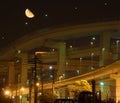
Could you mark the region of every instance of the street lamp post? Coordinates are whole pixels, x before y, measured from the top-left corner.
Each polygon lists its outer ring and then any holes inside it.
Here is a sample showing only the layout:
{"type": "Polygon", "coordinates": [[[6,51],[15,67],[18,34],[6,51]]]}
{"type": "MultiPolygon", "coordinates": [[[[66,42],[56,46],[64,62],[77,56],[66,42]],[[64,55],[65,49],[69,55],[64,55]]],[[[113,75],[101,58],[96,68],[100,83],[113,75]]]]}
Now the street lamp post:
{"type": "Polygon", "coordinates": [[[95,85],[95,80],[90,81],[92,82],[92,87],[93,99],[93,103],[96,103],[96,94],[95,93],[96,91],[95,88],[96,90],[95,85]]]}
{"type": "Polygon", "coordinates": [[[24,88],[22,86],[20,89],[21,94],[20,92],[20,103],[22,103],[23,94],[24,88]]]}
{"type": "Polygon", "coordinates": [[[94,69],[93,64],[93,59],[94,53],[92,51],[91,56],[91,70],[93,70],[94,69]]]}
{"type": "Polygon", "coordinates": [[[31,97],[32,87],[32,83],[30,81],[29,90],[29,103],[31,103],[31,97]]]}
{"type": "Polygon", "coordinates": [[[118,53],[119,49],[119,43],[120,41],[118,39],[116,42],[116,51],[117,58],[118,60],[118,55],[119,51],[118,53]]]}
{"type": "Polygon", "coordinates": [[[51,66],[49,67],[51,74],[50,72],[50,76],[52,79],[52,103],[54,103],[54,88],[55,76],[55,69],[51,66]]]}
{"type": "Polygon", "coordinates": [[[43,74],[43,67],[41,65],[40,72],[41,84],[41,92],[43,96],[43,80],[44,82],[43,77],[44,79],[43,74]]]}

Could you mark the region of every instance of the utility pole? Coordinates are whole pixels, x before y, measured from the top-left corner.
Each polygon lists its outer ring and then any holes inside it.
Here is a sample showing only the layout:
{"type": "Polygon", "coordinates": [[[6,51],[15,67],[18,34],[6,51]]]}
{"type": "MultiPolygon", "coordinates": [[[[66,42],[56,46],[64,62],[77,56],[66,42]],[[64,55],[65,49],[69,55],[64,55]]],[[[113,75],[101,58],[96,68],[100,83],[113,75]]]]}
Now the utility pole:
{"type": "Polygon", "coordinates": [[[43,88],[44,76],[43,78],[44,74],[43,67],[41,65],[40,69],[40,73],[41,83],[41,92],[43,96],[43,88]]]}
{"type": "Polygon", "coordinates": [[[34,58],[34,71],[33,69],[34,77],[34,103],[37,103],[37,90],[36,81],[37,83],[36,73],[37,69],[36,71],[37,65],[37,58],[35,53],[34,58]]]}
{"type": "MultiPolygon", "coordinates": [[[[37,57],[38,52],[35,52],[34,54],[34,58],[31,60],[28,61],[34,65],[34,67],[32,69],[32,79],[29,81],[31,82],[30,87],[30,91],[29,95],[31,96],[31,94],[32,90],[31,90],[33,86],[34,92],[34,103],[37,103],[38,95],[37,96],[38,92],[38,88],[36,84],[37,84],[37,63],[40,62],[37,57]],[[32,81],[33,79],[33,83],[32,81]]],[[[28,101],[31,102],[31,100],[28,101]]]]}

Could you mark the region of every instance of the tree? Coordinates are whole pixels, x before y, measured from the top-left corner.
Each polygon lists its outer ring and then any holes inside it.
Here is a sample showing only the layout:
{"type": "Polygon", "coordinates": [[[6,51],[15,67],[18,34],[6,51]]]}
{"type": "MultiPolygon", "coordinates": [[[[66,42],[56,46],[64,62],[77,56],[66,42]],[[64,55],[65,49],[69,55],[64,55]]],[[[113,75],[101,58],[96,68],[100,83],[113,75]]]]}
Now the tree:
{"type": "Polygon", "coordinates": [[[78,99],[79,98],[79,94],[82,92],[92,92],[92,86],[85,80],[81,80],[79,81],[75,81],[74,85],[69,85],[68,87],[69,91],[73,93],[73,97],[74,99],[78,99]]]}

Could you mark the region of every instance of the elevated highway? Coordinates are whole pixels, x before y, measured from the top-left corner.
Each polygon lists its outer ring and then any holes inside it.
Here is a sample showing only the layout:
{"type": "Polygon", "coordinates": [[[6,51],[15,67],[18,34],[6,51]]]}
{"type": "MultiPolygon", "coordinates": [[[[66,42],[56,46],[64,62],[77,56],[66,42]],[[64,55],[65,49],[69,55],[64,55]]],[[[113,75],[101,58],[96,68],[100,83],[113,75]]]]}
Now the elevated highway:
{"type": "Polygon", "coordinates": [[[29,51],[42,46],[54,48],[57,48],[58,46],[56,44],[61,41],[61,42],[72,39],[77,38],[88,36],[103,34],[105,32],[110,32],[110,36],[112,33],[112,37],[118,37],[119,35],[120,25],[120,21],[112,21],[108,22],[101,22],[88,24],[74,25],[70,26],[66,25],[62,27],[54,27],[48,28],[34,32],[23,37],[18,40],[14,41],[8,47],[2,48],[1,47],[0,54],[0,58],[1,60],[6,59],[11,59],[15,54],[16,50],[20,50],[28,52],[29,51]]]}
{"type": "MultiPolygon", "coordinates": [[[[63,87],[62,88],[75,83],[75,81],[84,80],[90,81],[95,80],[97,81],[95,82],[101,81],[105,82],[103,81],[109,81],[113,79],[114,79],[114,77],[120,76],[120,68],[119,70],[120,64],[120,60],[118,60],[108,65],[98,68],[96,68],[96,70],[91,71],[82,75],[79,75],[71,78],[65,79],[58,81],[55,82],[54,86],[55,88],[59,88],[63,87]]],[[[47,83],[49,84],[44,84],[44,89],[48,89],[52,88],[51,85],[52,87],[51,83],[47,83]]]]}
{"type": "MultiPolygon", "coordinates": [[[[66,45],[69,45],[71,43],[68,41],[75,41],[76,38],[81,38],[88,37],[105,35],[108,35],[111,38],[119,38],[120,32],[120,21],[110,21],[106,22],[99,22],[87,24],[75,25],[65,25],[61,27],[54,27],[46,28],[42,30],[39,30],[35,32],[29,34],[23,37],[18,40],[14,41],[8,47],[2,48],[1,47],[0,54],[0,60],[3,61],[15,61],[17,57],[19,58],[18,50],[19,51],[21,51],[23,53],[28,53],[28,56],[32,51],[32,53],[36,51],[37,50],[42,52],[44,47],[50,49],[56,49],[56,50],[53,55],[49,53],[51,51],[49,50],[47,55],[43,55],[39,58],[42,58],[42,62],[49,64],[55,62],[57,63],[55,64],[59,64],[59,52],[60,48],[58,44],[62,42],[62,43],[66,43],[66,45]]],[[[74,59],[73,60],[73,61],[81,57],[86,59],[87,57],[87,60],[82,60],[85,61],[89,61],[90,64],[91,60],[91,52],[95,53],[94,54],[94,61],[95,59],[97,64],[99,67],[99,63],[100,57],[102,54],[102,48],[104,48],[107,44],[107,46],[109,45],[110,46],[106,48],[108,49],[112,49],[109,47],[111,47],[110,40],[108,44],[106,43],[99,43],[103,40],[99,38],[101,41],[98,42],[98,46],[90,49],[90,41],[86,42],[86,47],[89,47],[88,49],[85,48],[84,50],[78,49],[74,50],[74,46],[72,51],[70,48],[66,48],[66,58],[65,56],[66,61],[74,59]]],[[[108,57],[111,57],[111,50],[107,50],[108,54],[109,54],[108,57]]],[[[79,39],[81,40],[81,45],[84,40],[86,40],[79,39]]],[[[86,62],[82,62],[82,64],[86,64],[86,62]]],[[[106,40],[109,38],[106,36],[106,40]]],[[[96,44],[96,40],[95,43],[93,44],[96,44]]],[[[117,51],[115,50],[114,50],[115,52],[117,51]]],[[[87,39],[89,38],[85,38],[87,39]]],[[[113,53],[112,55],[114,55],[113,53]]],[[[28,57],[27,59],[29,59],[28,57]]],[[[88,65],[90,65],[89,63],[88,65]]]]}
{"type": "MultiPolygon", "coordinates": [[[[28,62],[36,52],[47,52],[44,54],[37,55],[37,57],[43,62],[39,65],[38,69],[42,70],[41,69],[40,66],[42,65],[44,70],[47,69],[48,71],[49,66],[52,65],[59,71],[61,72],[57,74],[67,74],[66,70],[72,70],[71,75],[70,73],[71,78],[66,78],[60,81],[56,81],[54,85],[56,87],[54,88],[59,88],[64,87],[75,82],[75,80],[79,80],[84,79],[90,81],[93,79],[97,80],[95,81],[106,80],[114,80],[113,78],[118,75],[119,78],[119,70],[120,60],[118,60],[118,59],[120,55],[120,47],[119,43],[120,37],[120,21],[110,21],[108,22],[100,22],[88,24],[74,25],[69,26],[64,25],[63,27],[52,27],[37,31],[29,34],[17,40],[12,43],[7,47],[1,49],[0,52],[0,61],[1,59],[0,65],[4,64],[5,66],[5,70],[9,76],[10,78],[7,77],[7,75],[4,77],[8,79],[8,83],[10,86],[13,81],[17,83],[18,77],[16,80],[16,75],[17,77],[19,73],[21,77],[21,85],[25,84],[27,79],[30,79],[31,75],[27,72],[32,69],[31,65],[28,62]],[[81,66],[83,70],[87,72],[77,74],[77,70],[81,70],[81,66]],[[72,73],[73,75],[73,70],[74,70],[76,74],[75,76],[71,76],[72,73]],[[96,37],[97,39],[92,40],[92,37],[96,37]],[[80,58],[82,58],[82,66],[81,64],[80,58]],[[9,62],[13,62],[12,66],[9,62]],[[94,67],[93,69],[87,67],[94,67]],[[14,75],[9,72],[15,73],[14,75]]],[[[51,82],[47,84],[44,84],[44,89],[48,89],[52,88],[51,82]]],[[[3,67],[1,67],[1,75],[3,72],[3,67]]],[[[37,75],[38,79],[40,78],[40,75],[37,75]]],[[[117,92],[115,96],[118,96],[117,92]]]]}

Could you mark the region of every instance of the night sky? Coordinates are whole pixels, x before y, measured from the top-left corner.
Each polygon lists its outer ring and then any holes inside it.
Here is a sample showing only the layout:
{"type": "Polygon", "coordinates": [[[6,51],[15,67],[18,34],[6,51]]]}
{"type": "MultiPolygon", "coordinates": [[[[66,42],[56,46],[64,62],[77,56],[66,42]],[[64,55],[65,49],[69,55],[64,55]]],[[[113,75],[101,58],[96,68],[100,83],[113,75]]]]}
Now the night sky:
{"type": "Polygon", "coordinates": [[[115,19],[120,20],[120,0],[2,0],[0,4],[0,47],[5,46],[14,40],[27,34],[28,33],[36,31],[34,30],[42,29],[48,27],[65,24],[79,23],[78,24],[93,22],[107,20],[113,20],[115,19]],[[34,13],[35,17],[30,19],[25,16],[25,9],[27,8],[29,9],[34,13]]]}

